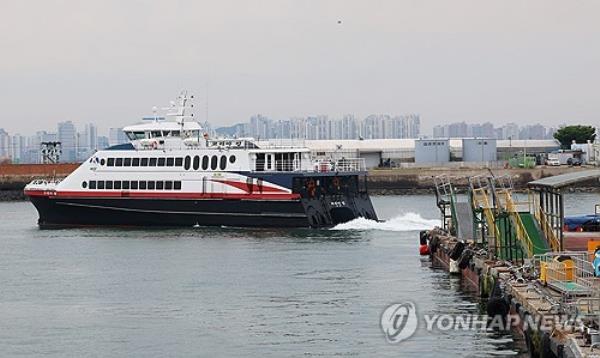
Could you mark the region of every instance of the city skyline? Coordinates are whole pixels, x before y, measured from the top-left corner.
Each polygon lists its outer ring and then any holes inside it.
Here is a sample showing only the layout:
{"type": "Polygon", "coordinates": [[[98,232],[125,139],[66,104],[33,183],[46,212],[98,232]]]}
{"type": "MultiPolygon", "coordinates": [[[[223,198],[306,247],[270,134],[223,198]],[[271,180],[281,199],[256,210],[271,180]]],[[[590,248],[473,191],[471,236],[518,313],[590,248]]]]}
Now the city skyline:
{"type": "MultiPolygon", "coordinates": [[[[249,136],[258,139],[297,139],[320,140],[428,138],[466,138],[473,137],[503,139],[553,139],[553,134],[557,128],[539,124],[521,126],[512,122],[497,128],[492,122],[475,123],[457,122],[437,126],[429,133],[421,133],[421,120],[419,114],[390,115],[380,114],[359,118],[353,115],[346,115],[341,118],[331,117],[325,115],[302,117],[295,117],[284,120],[272,119],[262,115],[254,115],[244,122],[227,127],[213,128],[210,123],[203,123],[206,132],[215,137],[249,136]]],[[[33,133],[11,133],[0,127],[0,160],[9,160],[16,163],[37,163],[41,161],[40,146],[42,142],[61,142],[61,161],[74,162],[86,160],[94,151],[103,149],[109,146],[129,142],[122,128],[111,128],[106,132],[101,132],[93,122],[78,126],[71,121],[56,122],[56,130],[40,130],[33,133]]]]}

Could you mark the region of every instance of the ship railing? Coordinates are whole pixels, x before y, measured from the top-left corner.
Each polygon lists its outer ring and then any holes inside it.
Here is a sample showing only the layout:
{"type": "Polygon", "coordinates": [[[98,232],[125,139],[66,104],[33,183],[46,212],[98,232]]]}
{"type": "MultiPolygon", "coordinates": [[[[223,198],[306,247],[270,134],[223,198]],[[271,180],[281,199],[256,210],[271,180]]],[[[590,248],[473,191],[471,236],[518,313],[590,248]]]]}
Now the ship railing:
{"type": "Polygon", "coordinates": [[[296,159],[288,160],[266,160],[262,159],[260,160],[256,160],[255,164],[258,172],[259,171],[297,171],[301,170],[300,161],[296,159]]]}
{"type": "Polygon", "coordinates": [[[349,172],[364,171],[366,170],[366,166],[364,158],[343,158],[341,159],[320,159],[315,161],[313,166],[313,170],[317,172],[349,172]]]}

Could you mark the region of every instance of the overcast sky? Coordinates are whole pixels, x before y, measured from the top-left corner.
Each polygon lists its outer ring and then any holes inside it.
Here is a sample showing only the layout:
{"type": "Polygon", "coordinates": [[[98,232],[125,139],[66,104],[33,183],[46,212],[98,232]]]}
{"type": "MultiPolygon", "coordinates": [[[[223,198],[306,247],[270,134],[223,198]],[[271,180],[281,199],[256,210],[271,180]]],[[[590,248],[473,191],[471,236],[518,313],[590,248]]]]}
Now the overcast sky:
{"type": "Polygon", "coordinates": [[[338,116],[351,112],[361,117],[373,113],[420,113],[425,132],[436,124],[455,121],[504,123],[512,121],[522,124],[540,122],[547,125],[579,122],[600,125],[600,1],[554,0],[485,1],[481,0],[303,1],[223,1],[20,1],[0,0],[0,126],[11,132],[31,133],[40,129],[54,129],[58,121],[71,120],[80,125],[95,121],[102,130],[132,124],[151,112],[152,105],[165,106],[183,87],[196,94],[197,117],[204,121],[206,89],[208,88],[208,120],[216,126],[242,122],[257,112],[275,119],[316,114],[338,116]]]}

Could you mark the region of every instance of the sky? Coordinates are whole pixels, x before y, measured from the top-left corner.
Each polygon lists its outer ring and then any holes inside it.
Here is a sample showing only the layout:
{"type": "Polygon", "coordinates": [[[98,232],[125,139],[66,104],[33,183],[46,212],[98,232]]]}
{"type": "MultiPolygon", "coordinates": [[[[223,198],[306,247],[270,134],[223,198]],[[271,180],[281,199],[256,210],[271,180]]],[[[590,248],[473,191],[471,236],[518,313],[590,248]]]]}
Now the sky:
{"type": "Polygon", "coordinates": [[[71,120],[80,127],[92,121],[103,131],[137,122],[141,117],[152,113],[152,106],[165,106],[184,88],[195,95],[196,118],[221,126],[247,121],[250,116],[258,113],[275,119],[322,114],[334,117],[350,113],[361,117],[375,113],[399,114],[420,113],[424,133],[435,125],[457,121],[557,125],[564,122],[600,125],[600,20],[600,1],[594,0],[414,0],[368,1],[288,0],[142,1],[66,1],[50,0],[28,1],[0,0],[0,127],[12,133],[30,133],[43,129],[54,129],[58,121],[71,120]]]}

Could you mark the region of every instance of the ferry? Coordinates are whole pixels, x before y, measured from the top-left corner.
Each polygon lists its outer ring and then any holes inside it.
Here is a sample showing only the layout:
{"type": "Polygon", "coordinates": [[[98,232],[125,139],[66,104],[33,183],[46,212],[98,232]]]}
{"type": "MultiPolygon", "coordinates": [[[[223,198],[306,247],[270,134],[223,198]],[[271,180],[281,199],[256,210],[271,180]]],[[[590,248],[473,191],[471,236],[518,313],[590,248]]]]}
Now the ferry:
{"type": "Polygon", "coordinates": [[[363,159],[312,155],[310,149],[300,145],[285,145],[245,138],[211,138],[193,118],[191,97],[183,91],[167,110],[166,118],[155,115],[152,120],[123,128],[130,143],[113,146],[95,153],[72,173],[62,180],[34,180],[25,187],[24,191],[39,213],[38,225],[43,228],[90,226],[189,226],[266,227],[288,228],[293,227],[327,228],[360,217],[378,220],[367,191],[367,173],[363,159]]]}

